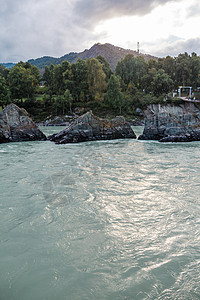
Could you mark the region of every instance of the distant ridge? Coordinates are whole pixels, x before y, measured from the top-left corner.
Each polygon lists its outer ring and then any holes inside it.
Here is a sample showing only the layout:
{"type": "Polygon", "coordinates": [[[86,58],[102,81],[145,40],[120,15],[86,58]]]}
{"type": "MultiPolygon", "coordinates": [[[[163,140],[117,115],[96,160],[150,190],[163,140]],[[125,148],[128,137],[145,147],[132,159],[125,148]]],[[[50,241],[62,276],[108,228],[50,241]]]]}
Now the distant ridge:
{"type": "Polygon", "coordinates": [[[67,61],[71,63],[75,63],[78,59],[79,58],[85,60],[89,58],[96,57],[100,55],[104,56],[110,64],[111,68],[114,70],[116,66],[118,61],[119,61],[126,56],[126,55],[131,54],[135,56],[140,56],[144,57],[145,60],[149,60],[150,58],[154,59],[158,59],[156,57],[146,54],[139,53],[136,51],[128,49],[124,49],[113,45],[108,43],[104,44],[99,43],[95,43],[90,49],[85,49],[84,51],[79,53],[75,52],[71,52],[59,58],[49,57],[51,56],[45,56],[40,58],[28,60],[28,62],[36,66],[42,71],[44,70],[45,66],[49,66],[48,67],[52,64],[56,65],[62,63],[62,61],[67,61]]]}
{"type": "Polygon", "coordinates": [[[6,67],[8,69],[10,69],[16,65],[15,63],[0,63],[0,65],[2,65],[6,67]]]}

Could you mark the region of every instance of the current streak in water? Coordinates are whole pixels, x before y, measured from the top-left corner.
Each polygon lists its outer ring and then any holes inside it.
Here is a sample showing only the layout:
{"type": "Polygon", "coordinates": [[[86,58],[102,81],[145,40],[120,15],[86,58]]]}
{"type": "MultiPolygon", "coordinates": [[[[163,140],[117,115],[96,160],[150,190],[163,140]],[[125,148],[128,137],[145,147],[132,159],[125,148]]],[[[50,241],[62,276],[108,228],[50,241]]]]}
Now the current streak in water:
{"type": "MultiPolygon", "coordinates": [[[[0,145],[1,198],[0,203],[0,300],[12,300],[97,299],[200,299],[199,273],[200,267],[200,238],[199,197],[200,177],[199,142],[180,144],[163,144],[133,140],[115,140],[63,145],[58,145],[48,142],[33,142],[4,144],[0,145]]],[[[141,132],[142,128],[134,128],[135,131],[141,132]]],[[[61,130],[55,128],[46,130],[61,130]]]]}

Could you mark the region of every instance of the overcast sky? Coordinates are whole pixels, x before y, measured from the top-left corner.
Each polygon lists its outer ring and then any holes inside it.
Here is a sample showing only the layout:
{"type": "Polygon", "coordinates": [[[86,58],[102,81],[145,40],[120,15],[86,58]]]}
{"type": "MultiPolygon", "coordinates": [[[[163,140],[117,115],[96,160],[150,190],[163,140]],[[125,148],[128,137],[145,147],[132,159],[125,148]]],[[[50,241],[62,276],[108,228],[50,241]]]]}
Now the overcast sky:
{"type": "Polygon", "coordinates": [[[88,49],[95,43],[110,43],[128,49],[136,50],[137,41],[140,43],[140,51],[146,53],[162,57],[169,55],[174,56],[186,52],[190,53],[195,52],[200,56],[200,36],[199,32],[200,24],[200,0],[178,0],[174,1],[164,0],[54,0],[0,0],[0,62],[17,62],[21,60],[25,61],[29,59],[47,55],[57,57],[73,51],[80,52],[87,48],[88,49]]]}

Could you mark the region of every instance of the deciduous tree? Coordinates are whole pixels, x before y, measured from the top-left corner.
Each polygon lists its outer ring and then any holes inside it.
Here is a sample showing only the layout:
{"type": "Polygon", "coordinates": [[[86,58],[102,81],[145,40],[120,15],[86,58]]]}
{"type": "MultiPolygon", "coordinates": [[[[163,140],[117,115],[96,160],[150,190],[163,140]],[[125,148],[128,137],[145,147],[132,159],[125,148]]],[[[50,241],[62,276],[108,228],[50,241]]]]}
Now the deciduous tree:
{"type": "Polygon", "coordinates": [[[91,100],[103,100],[103,95],[106,89],[106,83],[105,78],[106,80],[106,75],[103,70],[102,65],[97,59],[93,58],[89,59],[87,59],[86,63],[87,67],[88,81],[89,93],[91,100]]]}
{"type": "Polygon", "coordinates": [[[142,77],[146,74],[148,66],[144,58],[140,57],[133,57],[135,56],[129,54],[117,64],[116,69],[116,75],[119,75],[124,83],[125,83],[126,89],[131,81],[139,90],[141,87],[141,81],[142,77]]]}
{"type": "Polygon", "coordinates": [[[122,110],[123,105],[124,107],[125,102],[125,98],[123,93],[121,92],[119,76],[111,75],[108,85],[107,92],[105,96],[105,100],[109,103],[109,105],[115,109],[118,109],[120,114],[121,114],[122,110]]]}
{"type": "Polygon", "coordinates": [[[153,78],[151,85],[152,91],[156,97],[157,96],[162,95],[164,93],[169,93],[167,92],[171,91],[173,85],[173,81],[172,80],[168,74],[164,72],[165,71],[161,69],[157,71],[153,78]]]}
{"type": "Polygon", "coordinates": [[[14,99],[31,98],[33,97],[39,84],[40,80],[39,70],[34,66],[33,66],[28,63],[19,62],[18,64],[13,67],[9,73],[8,78],[9,86],[11,94],[11,97],[14,99]]]}
{"type": "Polygon", "coordinates": [[[71,87],[68,87],[75,101],[81,101],[85,102],[88,100],[89,96],[88,76],[88,72],[86,62],[83,60],[79,58],[76,63],[72,64],[72,76],[71,87]]]}
{"type": "Polygon", "coordinates": [[[5,78],[0,74],[0,106],[4,107],[5,106],[8,104],[9,100],[9,92],[6,82],[5,78]]]}

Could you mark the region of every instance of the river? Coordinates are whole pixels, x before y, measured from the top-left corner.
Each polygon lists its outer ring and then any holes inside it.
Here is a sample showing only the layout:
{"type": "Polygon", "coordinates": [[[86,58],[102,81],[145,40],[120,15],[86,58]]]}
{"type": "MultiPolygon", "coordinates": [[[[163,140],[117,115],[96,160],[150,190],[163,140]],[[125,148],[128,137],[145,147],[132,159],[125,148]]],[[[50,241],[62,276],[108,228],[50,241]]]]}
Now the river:
{"type": "MultiPolygon", "coordinates": [[[[8,143],[0,145],[0,286],[0,300],[68,300],[169,299],[200,299],[200,173],[200,142],[167,144],[150,141],[126,140],[113,140],[61,145],[56,145],[48,141],[42,142],[8,143]]],[[[58,131],[62,128],[42,128],[48,134],[58,131]]],[[[134,127],[135,133],[140,134],[143,128],[134,127]]]]}

